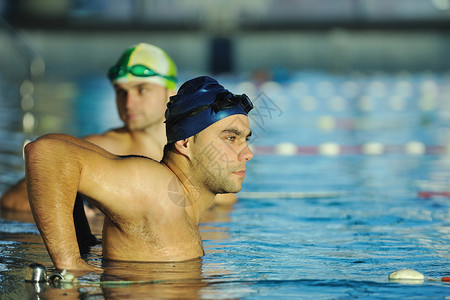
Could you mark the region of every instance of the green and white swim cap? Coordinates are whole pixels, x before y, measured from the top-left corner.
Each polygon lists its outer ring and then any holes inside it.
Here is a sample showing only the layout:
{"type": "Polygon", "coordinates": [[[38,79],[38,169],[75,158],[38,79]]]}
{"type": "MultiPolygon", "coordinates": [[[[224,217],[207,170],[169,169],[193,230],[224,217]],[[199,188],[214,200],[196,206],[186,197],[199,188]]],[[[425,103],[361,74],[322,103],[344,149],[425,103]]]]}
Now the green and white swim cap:
{"type": "Polygon", "coordinates": [[[152,45],[144,43],[140,43],[125,50],[115,65],[110,68],[107,74],[109,79],[114,83],[128,82],[137,80],[142,81],[146,81],[158,84],[169,89],[175,89],[177,82],[177,71],[176,66],[172,59],[161,49],[152,45]]]}

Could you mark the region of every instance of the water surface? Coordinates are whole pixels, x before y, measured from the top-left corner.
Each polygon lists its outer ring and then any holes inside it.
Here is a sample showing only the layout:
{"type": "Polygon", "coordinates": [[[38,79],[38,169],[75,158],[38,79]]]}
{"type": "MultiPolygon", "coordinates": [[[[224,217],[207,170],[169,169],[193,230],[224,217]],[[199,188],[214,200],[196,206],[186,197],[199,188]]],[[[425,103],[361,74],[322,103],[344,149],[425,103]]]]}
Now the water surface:
{"type": "MultiPolygon", "coordinates": [[[[206,255],[200,259],[181,263],[111,263],[102,260],[101,246],[94,247],[86,258],[90,263],[105,266],[105,273],[81,275],[77,286],[32,285],[23,281],[26,265],[38,261],[51,270],[52,264],[29,214],[1,212],[0,228],[0,290],[3,299],[77,298],[114,299],[130,298],[245,299],[281,299],[424,298],[444,299],[450,295],[450,286],[445,282],[427,280],[417,284],[389,283],[388,274],[398,269],[411,268],[423,273],[427,279],[438,279],[449,275],[450,199],[443,197],[420,198],[417,193],[424,190],[441,191],[448,189],[450,160],[445,148],[450,140],[447,97],[450,83],[443,74],[403,74],[335,75],[311,73],[298,73],[287,81],[257,85],[241,80],[224,78],[232,91],[245,92],[254,99],[258,114],[251,119],[255,136],[252,140],[256,156],[249,165],[240,200],[232,207],[218,207],[207,212],[200,226],[206,255]],[[309,192],[310,197],[302,197],[302,192],[309,192]]],[[[58,126],[56,130],[81,136],[119,125],[109,84],[102,78],[91,77],[69,82],[71,94],[60,103],[70,115],[70,126],[58,119],[58,114],[41,110],[35,113],[41,124],[35,132],[43,131],[42,120],[58,126]]],[[[0,191],[23,176],[21,145],[27,136],[21,132],[22,114],[19,97],[11,84],[9,89],[3,89],[0,101],[0,136],[2,140],[0,156],[0,191]]],[[[93,231],[101,236],[101,218],[94,221],[93,231]]]]}

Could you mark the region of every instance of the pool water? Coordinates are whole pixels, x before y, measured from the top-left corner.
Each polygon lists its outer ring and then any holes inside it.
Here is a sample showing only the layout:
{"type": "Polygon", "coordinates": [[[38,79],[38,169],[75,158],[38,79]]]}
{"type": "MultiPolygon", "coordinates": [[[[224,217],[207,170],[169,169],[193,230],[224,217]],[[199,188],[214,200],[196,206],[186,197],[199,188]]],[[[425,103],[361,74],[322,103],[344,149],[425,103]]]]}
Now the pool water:
{"type": "MultiPolygon", "coordinates": [[[[444,74],[425,73],[371,74],[356,73],[343,75],[309,72],[301,72],[283,78],[261,83],[239,78],[220,78],[232,92],[245,92],[253,99],[256,108],[250,118],[254,136],[251,142],[256,157],[249,163],[246,179],[238,201],[233,207],[215,207],[205,214],[200,227],[206,255],[200,259],[181,263],[110,263],[102,261],[101,246],[94,247],[86,258],[91,264],[104,265],[106,273],[80,275],[78,285],[51,286],[24,282],[25,267],[32,262],[41,262],[51,271],[52,264],[29,214],[2,211],[0,223],[0,293],[4,299],[78,298],[111,299],[133,298],[210,299],[282,299],[423,298],[444,299],[450,297],[450,284],[438,280],[450,274],[450,198],[441,196],[421,197],[422,190],[437,193],[450,190],[450,157],[447,149],[450,139],[449,78],[444,74]],[[411,283],[389,282],[388,273],[405,268],[415,269],[425,275],[426,281],[411,283]]],[[[57,130],[81,136],[118,125],[111,88],[102,78],[91,77],[70,82],[71,97],[65,98],[66,113],[70,112],[70,126],[60,120],[57,130]]],[[[24,175],[20,146],[26,136],[21,132],[22,117],[19,96],[2,90],[0,128],[2,142],[0,156],[0,192],[24,175]]],[[[101,217],[93,220],[93,232],[101,236],[101,217]]],[[[35,112],[38,120],[48,120],[45,109],[35,112]]]]}

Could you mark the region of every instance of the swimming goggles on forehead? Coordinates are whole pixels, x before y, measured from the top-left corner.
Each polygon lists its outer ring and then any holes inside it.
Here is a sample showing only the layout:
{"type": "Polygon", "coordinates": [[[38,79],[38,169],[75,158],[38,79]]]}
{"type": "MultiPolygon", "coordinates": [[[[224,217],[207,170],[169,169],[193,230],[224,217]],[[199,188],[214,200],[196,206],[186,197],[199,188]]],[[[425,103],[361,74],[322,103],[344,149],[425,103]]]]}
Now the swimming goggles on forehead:
{"type": "Polygon", "coordinates": [[[158,73],[151,69],[143,65],[123,66],[117,65],[113,65],[108,71],[107,75],[110,80],[114,80],[115,79],[123,76],[127,74],[128,73],[130,73],[135,76],[140,77],[145,77],[158,76],[166,79],[173,82],[177,83],[177,79],[173,76],[169,76],[158,73]]]}
{"type": "Polygon", "coordinates": [[[214,102],[210,104],[206,105],[199,106],[179,115],[169,119],[167,122],[169,124],[174,124],[184,119],[195,116],[208,109],[211,109],[211,112],[217,113],[224,110],[235,108],[240,104],[246,113],[253,109],[253,104],[249,98],[246,94],[236,95],[230,92],[225,92],[217,95],[214,102]]]}

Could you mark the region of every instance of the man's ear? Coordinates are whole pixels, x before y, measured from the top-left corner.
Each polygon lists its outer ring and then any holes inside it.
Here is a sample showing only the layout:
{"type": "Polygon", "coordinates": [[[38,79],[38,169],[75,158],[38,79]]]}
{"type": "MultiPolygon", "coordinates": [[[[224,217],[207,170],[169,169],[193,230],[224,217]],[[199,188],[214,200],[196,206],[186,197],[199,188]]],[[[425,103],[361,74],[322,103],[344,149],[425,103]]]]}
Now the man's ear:
{"type": "Polygon", "coordinates": [[[174,145],[178,152],[183,155],[189,158],[190,158],[190,139],[188,138],[189,139],[185,139],[177,141],[176,141],[174,145]]]}

